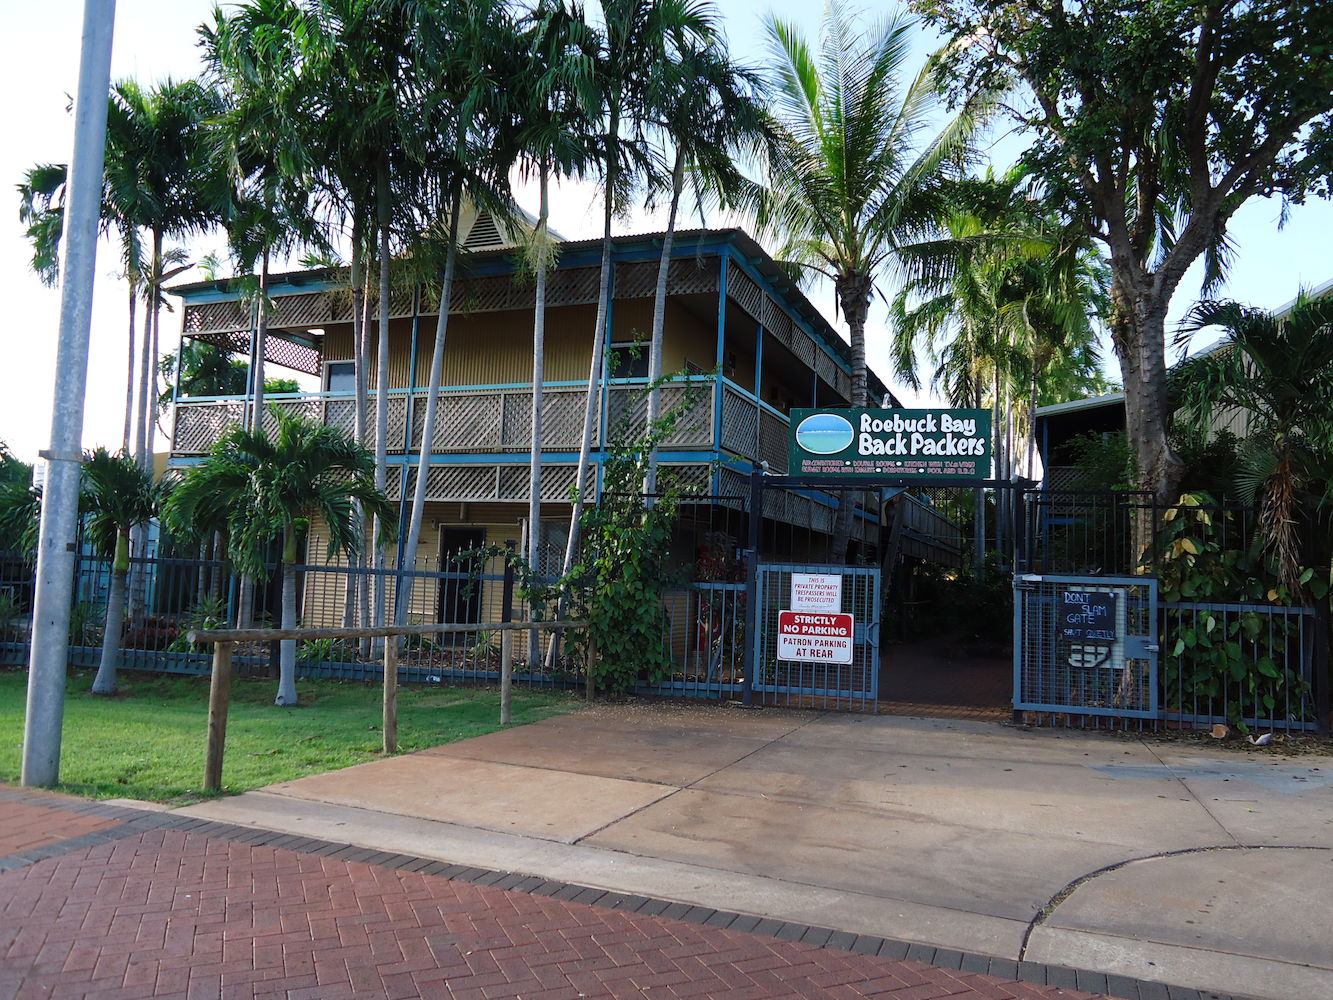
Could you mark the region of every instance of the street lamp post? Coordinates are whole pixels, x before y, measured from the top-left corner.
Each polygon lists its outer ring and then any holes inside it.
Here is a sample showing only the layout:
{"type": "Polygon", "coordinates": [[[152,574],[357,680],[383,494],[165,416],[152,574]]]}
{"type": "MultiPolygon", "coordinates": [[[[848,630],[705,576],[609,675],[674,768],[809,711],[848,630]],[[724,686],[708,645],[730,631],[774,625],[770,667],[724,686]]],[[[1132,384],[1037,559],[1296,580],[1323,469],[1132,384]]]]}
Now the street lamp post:
{"type": "Polygon", "coordinates": [[[55,376],[50,448],[40,455],[47,463],[38,547],[21,780],[25,786],[48,786],[58,781],[70,610],[74,567],[82,436],[94,274],[100,212],[115,0],[85,0],[80,66],[75,111],[75,133],[69,173],[62,244],[60,323],[55,376]]]}

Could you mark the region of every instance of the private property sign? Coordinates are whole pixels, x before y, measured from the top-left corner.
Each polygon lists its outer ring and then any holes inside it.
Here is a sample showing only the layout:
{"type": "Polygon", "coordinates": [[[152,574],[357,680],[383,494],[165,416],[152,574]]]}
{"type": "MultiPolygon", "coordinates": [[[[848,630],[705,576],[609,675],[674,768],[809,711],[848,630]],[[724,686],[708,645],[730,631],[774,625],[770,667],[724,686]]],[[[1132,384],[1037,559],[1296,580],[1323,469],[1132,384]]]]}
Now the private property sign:
{"type": "Polygon", "coordinates": [[[983,409],[794,409],[790,412],[792,435],[789,445],[790,471],[792,475],[834,475],[851,479],[890,476],[897,478],[941,477],[963,482],[987,479],[991,460],[991,412],[983,409]]]}
{"type": "Polygon", "coordinates": [[[842,574],[824,574],[792,573],[791,578],[790,609],[794,611],[807,612],[840,612],[842,604],[842,574]]]}
{"type": "Polygon", "coordinates": [[[777,656],[781,660],[841,664],[849,664],[853,661],[854,617],[849,613],[814,613],[786,610],[779,610],[777,656]]]}

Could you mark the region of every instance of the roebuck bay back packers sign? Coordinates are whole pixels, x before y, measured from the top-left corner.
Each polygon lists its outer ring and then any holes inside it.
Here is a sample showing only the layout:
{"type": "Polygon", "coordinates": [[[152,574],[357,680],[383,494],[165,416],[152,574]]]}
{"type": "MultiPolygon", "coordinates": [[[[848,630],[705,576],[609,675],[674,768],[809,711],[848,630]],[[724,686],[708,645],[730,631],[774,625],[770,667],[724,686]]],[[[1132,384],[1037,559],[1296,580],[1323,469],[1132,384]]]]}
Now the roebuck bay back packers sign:
{"type": "Polygon", "coordinates": [[[886,477],[942,477],[961,481],[988,479],[991,456],[991,412],[983,409],[795,409],[791,410],[790,471],[793,475],[835,475],[853,478],[886,477]]]}

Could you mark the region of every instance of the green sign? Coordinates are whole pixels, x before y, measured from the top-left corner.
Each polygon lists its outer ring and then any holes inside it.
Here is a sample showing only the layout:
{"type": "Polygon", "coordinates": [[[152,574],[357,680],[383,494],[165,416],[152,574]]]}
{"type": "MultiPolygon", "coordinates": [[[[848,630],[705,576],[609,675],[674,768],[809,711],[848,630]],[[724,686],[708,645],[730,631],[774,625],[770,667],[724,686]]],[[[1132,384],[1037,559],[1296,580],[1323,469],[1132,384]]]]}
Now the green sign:
{"type": "Polygon", "coordinates": [[[934,477],[971,481],[988,479],[991,465],[991,411],[983,409],[792,409],[790,415],[792,432],[789,447],[791,475],[834,475],[852,478],[893,478],[934,477]]]}

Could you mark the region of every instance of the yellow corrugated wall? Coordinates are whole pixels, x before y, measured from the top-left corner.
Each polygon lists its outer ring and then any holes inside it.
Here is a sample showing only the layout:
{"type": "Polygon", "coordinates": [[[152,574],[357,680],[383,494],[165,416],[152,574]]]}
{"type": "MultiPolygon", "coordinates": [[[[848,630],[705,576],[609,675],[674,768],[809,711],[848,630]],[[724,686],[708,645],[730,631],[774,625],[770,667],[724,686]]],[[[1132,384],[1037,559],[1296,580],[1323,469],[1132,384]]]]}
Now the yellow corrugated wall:
{"type": "MultiPolygon", "coordinates": [[[[532,376],[533,315],[529,310],[452,315],[446,337],[442,386],[529,384],[532,376]]],[[[547,312],[545,382],[586,382],[596,310],[594,305],[555,307],[547,312]]],[[[715,330],[677,302],[668,299],[663,365],[667,374],[684,370],[686,360],[710,371],[715,363],[715,330]]],[[[613,341],[647,340],[651,331],[652,299],[617,301],[613,311],[613,341]]],[[[409,388],[411,319],[398,319],[391,321],[390,387],[409,388]]],[[[354,356],[351,324],[333,324],[325,329],[324,361],[350,360],[354,356]]],[[[428,381],[436,324],[435,316],[421,317],[418,345],[417,386],[425,386],[428,381]]],[[[375,387],[377,329],[371,332],[368,388],[375,387]]]]}

